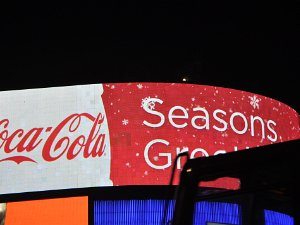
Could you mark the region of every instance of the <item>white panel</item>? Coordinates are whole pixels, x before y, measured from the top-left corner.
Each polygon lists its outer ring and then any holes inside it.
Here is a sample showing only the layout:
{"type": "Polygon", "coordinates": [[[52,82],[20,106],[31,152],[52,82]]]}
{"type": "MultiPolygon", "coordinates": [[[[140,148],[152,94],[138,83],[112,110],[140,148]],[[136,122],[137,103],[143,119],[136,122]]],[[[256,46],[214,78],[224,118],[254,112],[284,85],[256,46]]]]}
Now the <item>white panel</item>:
{"type": "Polygon", "coordinates": [[[101,96],[103,92],[102,84],[94,84],[92,85],[83,85],[47,88],[0,92],[0,186],[0,194],[72,188],[113,185],[110,180],[110,147],[108,126],[104,107],[101,96]],[[105,136],[103,140],[104,147],[104,154],[94,156],[84,157],[84,152],[91,152],[93,147],[99,148],[96,142],[105,136]],[[76,139],[80,139],[82,144],[75,144],[74,153],[80,152],[76,156],[67,158],[68,152],[70,153],[72,148],[72,144],[76,143],[76,139]],[[96,118],[99,115],[105,118],[102,124],[97,123],[96,118]],[[36,147],[22,149],[21,146],[28,146],[30,142],[36,147]],[[47,158],[48,153],[53,158],[60,156],[55,159],[47,158]],[[65,119],[72,115],[75,115],[68,120],[65,119]],[[59,147],[59,142],[63,143],[59,147]]]}

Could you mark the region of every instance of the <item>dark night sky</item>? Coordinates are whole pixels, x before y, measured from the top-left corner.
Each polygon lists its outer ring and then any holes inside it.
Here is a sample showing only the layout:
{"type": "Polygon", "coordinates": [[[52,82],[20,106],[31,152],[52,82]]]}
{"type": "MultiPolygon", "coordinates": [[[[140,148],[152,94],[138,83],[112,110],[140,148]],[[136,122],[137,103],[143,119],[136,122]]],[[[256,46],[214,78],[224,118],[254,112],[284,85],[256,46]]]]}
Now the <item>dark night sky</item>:
{"type": "Polygon", "coordinates": [[[191,1],[164,1],[118,1],[91,3],[86,1],[65,3],[52,1],[32,4],[24,1],[0,9],[1,20],[0,27],[0,90],[4,90],[108,82],[181,82],[182,76],[188,76],[188,82],[225,87],[248,91],[274,98],[291,106],[299,112],[299,74],[300,26],[296,1],[223,1],[219,0],[191,1]]]}

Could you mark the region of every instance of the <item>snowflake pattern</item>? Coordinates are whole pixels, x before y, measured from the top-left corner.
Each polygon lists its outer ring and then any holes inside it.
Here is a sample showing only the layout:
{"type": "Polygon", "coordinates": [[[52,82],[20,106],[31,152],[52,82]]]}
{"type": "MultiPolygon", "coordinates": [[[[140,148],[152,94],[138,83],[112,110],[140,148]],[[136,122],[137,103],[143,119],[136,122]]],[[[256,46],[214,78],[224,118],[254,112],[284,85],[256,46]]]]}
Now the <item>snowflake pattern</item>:
{"type": "Polygon", "coordinates": [[[147,98],[142,99],[141,107],[145,108],[149,108],[153,110],[154,108],[155,110],[155,105],[154,101],[149,100],[152,98],[148,97],[145,97],[147,98]]]}
{"type": "Polygon", "coordinates": [[[129,121],[128,119],[123,119],[122,122],[123,125],[128,125],[129,121]]]}
{"type": "Polygon", "coordinates": [[[250,100],[250,105],[252,105],[255,110],[256,108],[259,109],[259,104],[258,104],[261,100],[260,98],[259,100],[255,94],[253,97],[249,96],[250,100]]]}
{"type": "Polygon", "coordinates": [[[137,87],[138,89],[142,89],[143,87],[143,85],[142,84],[138,84],[137,87]]]}
{"type": "Polygon", "coordinates": [[[228,133],[224,132],[222,133],[222,137],[228,137],[228,133]]]}

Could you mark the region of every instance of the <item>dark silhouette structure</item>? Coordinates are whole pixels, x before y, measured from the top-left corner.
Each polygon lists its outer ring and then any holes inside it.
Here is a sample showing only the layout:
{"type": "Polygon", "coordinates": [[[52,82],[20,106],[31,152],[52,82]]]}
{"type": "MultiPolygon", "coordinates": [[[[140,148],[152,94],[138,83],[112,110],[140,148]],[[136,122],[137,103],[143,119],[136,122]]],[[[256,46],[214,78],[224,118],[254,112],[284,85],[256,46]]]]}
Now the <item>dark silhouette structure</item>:
{"type": "Polygon", "coordinates": [[[208,157],[202,157],[188,160],[185,165],[181,173],[180,183],[176,199],[175,210],[172,223],[174,225],[186,225],[193,224],[194,210],[195,203],[203,200],[210,201],[220,200],[240,203],[241,209],[241,217],[242,225],[261,225],[265,224],[263,210],[267,208],[293,216],[295,225],[300,225],[299,206],[299,183],[298,179],[300,148],[300,139],[264,146],[252,148],[246,150],[208,157]],[[240,179],[240,188],[237,190],[227,190],[217,189],[209,193],[205,193],[199,184],[200,181],[211,181],[223,177],[230,177],[240,179]]]}

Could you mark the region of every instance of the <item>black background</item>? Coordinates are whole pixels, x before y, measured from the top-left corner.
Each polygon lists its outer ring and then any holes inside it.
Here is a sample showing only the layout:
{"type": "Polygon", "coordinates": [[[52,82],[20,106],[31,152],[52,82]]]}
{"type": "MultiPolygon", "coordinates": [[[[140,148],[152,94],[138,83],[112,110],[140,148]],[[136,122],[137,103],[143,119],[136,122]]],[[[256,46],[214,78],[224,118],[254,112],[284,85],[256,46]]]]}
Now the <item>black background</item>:
{"type": "Polygon", "coordinates": [[[189,83],[213,85],[243,90],[271,97],[289,105],[299,112],[299,54],[300,50],[299,5],[296,1],[223,1],[219,0],[189,1],[162,1],[97,1],[93,2],[83,1],[79,2],[47,1],[34,2],[22,1],[0,6],[1,23],[0,28],[0,90],[7,90],[108,82],[182,82],[182,77],[187,77],[189,83]]]}

